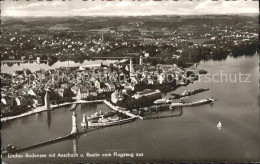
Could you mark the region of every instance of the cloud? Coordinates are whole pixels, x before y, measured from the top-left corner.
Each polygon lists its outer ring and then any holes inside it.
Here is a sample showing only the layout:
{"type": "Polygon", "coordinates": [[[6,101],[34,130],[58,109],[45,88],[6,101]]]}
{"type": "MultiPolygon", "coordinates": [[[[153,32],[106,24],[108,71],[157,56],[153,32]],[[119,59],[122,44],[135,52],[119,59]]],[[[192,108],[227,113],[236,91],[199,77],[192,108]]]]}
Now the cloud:
{"type": "Polygon", "coordinates": [[[240,0],[238,1],[206,1],[202,3],[199,3],[195,8],[195,10],[202,14],[211,13],[218,13],[222,14],[229,13],[258,13],[258,2],[254,1],[244,1],[240,0]]]}
{"type": "Polygon", "coordinates": [[[24,10],[28,10],[36,8],[51,8],[55,7],[56,8],[60,7],[64,6],[62,7],[67,6],[63,3],[58,1],[52,1],[48,2],[45,1],[41,2],[35,2],[25,5],[27,4],[22,5],[18,5],[18,6],[15,5],[9,8],[9,9],[24,10]]]}
{"type": "Polygon", "coordinates": [[[115,6],[121,8],[133,6],[134,5],[130,2],[126,1],[123,1],[116,3],[115,6]]]}
{"type": "Polygon", "coordinates": [[[90,11],[99,11],[103,9],[103,7],[99,6],[94,6],[96,7],[92,7],[86,10],[90,11]]]}
{"type": "Polygon", "coordinates": [[[108,7],[109,7],[113,6],[112,2],[106,2],[105,6],[108,7]]]}
{"type": "Polygon", "coordinates": [[[245,0],[229,1],[222,0],[216,1],[209,0],[191,1],[186,0],[172,1],[134,1],[130,0],[114,1],[100,1],[102,0],[90,1],[75,0],[69,1],[41,1],[31,0],[29,1],[5,1],[1,2],[2,16],[80,16],[103,15],[134,15],[132,16],[141,15],[185,15],[208,14],[214,14],[237,13],[258,13],[258,1],[243,1],[245,0]]]}
{"type": "Polygon", "coordinates": [[[157,3],[159,2],[153,1],[146,1],[148,2],[144,2],[140,4],[140,7],[153,7],[159,4],[157,3]]]}

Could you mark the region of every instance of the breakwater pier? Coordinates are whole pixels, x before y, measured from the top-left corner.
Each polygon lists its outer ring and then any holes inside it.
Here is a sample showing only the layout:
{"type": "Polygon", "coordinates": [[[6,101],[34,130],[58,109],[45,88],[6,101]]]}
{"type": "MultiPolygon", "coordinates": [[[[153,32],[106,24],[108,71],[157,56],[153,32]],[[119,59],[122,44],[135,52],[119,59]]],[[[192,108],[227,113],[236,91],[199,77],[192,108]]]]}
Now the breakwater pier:
{"type": "Polygon", "coordinates": [[[39,143],[35,142],[34,144],[25,146],[23,147],[18,147],[12,150],[8,151],[2,151],[2,156],[6,156],[6,155],[20,152],[36,148],[41,146],[45,146],[46,145],[51,144],[64,140],[68,139],[74,136],[73,134],[71,134],[64,136],[60,136],[56,138],[52,138],[46,141],[40,142],[39,143]]]}
{"type": "Polygon", "coordinates": [[[73,139],[74,138],[84,134],[87,133],[100,129],[104,128],[102,127],[91,127],[93,128],[77,130],[75,133],[71,133],[67,135],[63,136],[60,136],[55,138],[51,138],[48,140],[41,142],[35,142],[35,143],[31,145],[27,145],[22,147],[16,147],[12,150],[7,151],[5,150],[2,151],[2,156],[4,157],[8,155],[8,154],[12,154],[21,152],[26,151],[37,148],[43,146],[49,145],[52,144],[69,139],[73,139]]]}
{"type": "MultiPolygon", "coordinates": [[[[2,155],[3,157],[9,155],[7,154],[12,154],[30,150],[33,149],[55,143],[65,140],[77,137],[84,134],[100,129],[110,126],[119,125],[130,122],[135,120],[138,116],[131,113],[122,109],[119,107],[115,106],[109,102],[105,100],[89,101],[80,100],[80,101],[73,102],[60,104],[60,105],[51,106],[51,109],[54,109],[59,107],[68,105],[72,104],[83,103],[104,103],[108,106],[113,110],[128,116],[130,118],[123,120],[118,121],[114,123],[112,123],[107,126],[102,126],[104,125],[92,127],[88,127],[85,129],[78,129],[77,124],[75,120],[76,118],[76,116],[73,112],[72,119],[72,130],[70,134],[64,136],[60,136],[55,138],[51,138],[45,141],[40,142],[36,142],[31,145],[27,145],[22,147],[18,146],[13,148],[13,149],[7,151],[6,149],[2,150],[2,155]]],[[[26,115],[22,115],[16,118],[24,117],[26,115]]],[[[35,114],[33,113],[29,113],[28,115],[35,114]]],[[[39,108],[43,110],[44,106],[43,108],[39,108]]],[[[10,118],[13,119],[15,118],[10,118]]]]}
{"type": "MultiPolygon", "coordinates": [[[[59,107],[68,105],[72,104],[85,103],[103,103],[113,110],[124,115],[128,116],[128,118],[122,120],[114,121],[105,124],[103,123],[98,123],[94,126],[90,126],[92,125],[90,123],[87,128],[83,129],[78,129],[75,112],[74,114],[73,112],[72,119],[72,129],[71,133],[66,135],[57,137],[55,138],[51,138],[47,140],[40,142],[34,142],[33,144],[29,145],[22,146],[20,147],[19,145],[11,149],[7,150],[6,149],[2,150],[2,155],[3,157],[9,155],[7,154],[12,154],[21,152],[26,151],[51,144],[52,144],[63,141],[68,139],[72,139],[81,135],[100,129],[111,126],[119,125],[127,123],[134,121],[138,118],[143,120],[154,119],[164,118],[171,117],[176,117],[176,115],[167,116],[149,117],[145,118],[137,114],[134,114],[127,110],[118,106],[116,106],[110,102],[106,100],[88,101],[81,100],[79,101],[64,103],[59,105],[51,106],[51,110],[52,110],[59,107]]],[[[18,118],[22,117],[24,116],[20,116],[18,118]]]]}
{"type": "Polygon", "coordinates": [[[176,114],[163,115],[159,116],[147,116],[143,117],[143,120],[160,119],[165,118],[178,117],[182,115],[183,113],[183,109],[181,108],[177,109],[180,111],[176,114]]]}

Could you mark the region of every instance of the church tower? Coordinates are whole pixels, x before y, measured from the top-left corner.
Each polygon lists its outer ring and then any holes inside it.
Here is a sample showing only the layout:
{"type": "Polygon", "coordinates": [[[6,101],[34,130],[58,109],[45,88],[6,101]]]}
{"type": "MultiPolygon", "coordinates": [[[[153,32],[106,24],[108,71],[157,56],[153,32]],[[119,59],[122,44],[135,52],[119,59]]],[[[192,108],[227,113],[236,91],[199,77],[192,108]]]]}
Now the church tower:
{"type": "Polygon", "coordinates": [[[81,100],[81,89],[80,86],[77,92],[77,100],[81,100]]]}
{"type": "Polygon", "coordinates": [[[72,129],[71,134],[76,134],[78,131],[77,126],[77,122],[76,115],[73,111],[72,118],[72,129]]]}
{"type": "Polygon", "coordinates": [[[45,101],[45,108],[48,110],[50,110],[50,99],[49,92],[50,91],[46,90],[45,99],[44,97],[45,101]]]}
{"type": "Polygon", "coordinates": [[[133,76],[134,73],[133,64],[132,58],[130,58],[130,62],[129,67],[130,77],[133,76]]]}
{"type": "Polygon", "coordinates": [[[144,56],[140,55],[139,60],[139,65],[141,65],[142,67],[143,63],[143,57],[144,56]]]}

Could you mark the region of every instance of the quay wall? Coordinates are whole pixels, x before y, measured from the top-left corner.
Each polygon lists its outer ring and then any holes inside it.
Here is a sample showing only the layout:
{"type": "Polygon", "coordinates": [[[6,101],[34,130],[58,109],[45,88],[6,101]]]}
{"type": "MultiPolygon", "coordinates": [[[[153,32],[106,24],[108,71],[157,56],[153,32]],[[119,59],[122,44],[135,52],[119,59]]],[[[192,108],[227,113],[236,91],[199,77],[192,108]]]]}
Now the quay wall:
{"type": "MultiPolygon", "coordinates": [[[[42,112],[47,111],[48,111],[45,107],[46,106],[41,106],[34,108],[34,109],[24,113],[20,114],[21,115],[12,116],[1,118],[1,122],[3,122],[11,120],[20,118],[31,115],[42,112]]],[[[51,109],[48,110],[53,110],[60,107],[73,104],[82,103],[82,104],[85,103],[101,103],[105,101],[103,100],[94,100],[90,101],[82,100],[77,100],[79,101],[71,102],[67,102],[57,105],[51,105],[51,109]]]]}

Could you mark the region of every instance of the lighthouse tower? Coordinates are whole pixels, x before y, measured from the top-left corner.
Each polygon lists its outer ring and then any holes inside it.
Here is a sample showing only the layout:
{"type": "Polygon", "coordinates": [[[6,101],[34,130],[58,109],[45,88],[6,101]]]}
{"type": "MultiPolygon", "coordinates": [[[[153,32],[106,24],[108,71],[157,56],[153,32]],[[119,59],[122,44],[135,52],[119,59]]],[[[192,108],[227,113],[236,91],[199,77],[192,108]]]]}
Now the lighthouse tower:
{"type": "Polygon", "coordinates": [[[45,99],[44,97],[45,101],[45,108],[48,110],[50,110],[50,99],[49,92],[50,91],[46,90],[45,99]]]}
{"type": "Polygon", "coordinates": [[[72,129],[71,134],[76,134],[78,131],[77,126],[77,122],[76,115],[73,111],[72,118],[72,129]]]}
{"type": "Polygon", "coordinates": [[[84,113],[83,115],[83,119],[81,123],[81,127],[84,129],[87,129],[88,127],[88,122],[86,121],[86,117],[84,113]]]}

